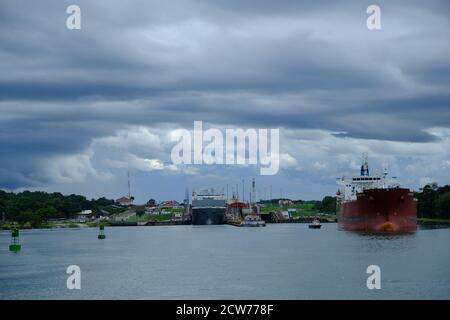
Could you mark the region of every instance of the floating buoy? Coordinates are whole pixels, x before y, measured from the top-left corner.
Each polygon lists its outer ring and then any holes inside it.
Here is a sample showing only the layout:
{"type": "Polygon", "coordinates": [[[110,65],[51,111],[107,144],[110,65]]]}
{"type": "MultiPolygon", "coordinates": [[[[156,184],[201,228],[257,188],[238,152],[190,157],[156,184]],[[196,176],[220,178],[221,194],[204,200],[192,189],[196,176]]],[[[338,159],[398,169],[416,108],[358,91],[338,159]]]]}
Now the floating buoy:
{"type": "Polygon", "coordinates": [[[9,250],[12,252],[16,253],[20,251],[21,250],[21,246],[19,243],[19,229],[15,227],[13,227],[13,228],[11,231],[11,242],[9,246],[9,250]]]}
{"type": "Polygon", "coordinates": [[[99,228],[99,232],[98,239],[105,239],[106,237],[104,233],[104,225],[100,225],[99,228]]]}

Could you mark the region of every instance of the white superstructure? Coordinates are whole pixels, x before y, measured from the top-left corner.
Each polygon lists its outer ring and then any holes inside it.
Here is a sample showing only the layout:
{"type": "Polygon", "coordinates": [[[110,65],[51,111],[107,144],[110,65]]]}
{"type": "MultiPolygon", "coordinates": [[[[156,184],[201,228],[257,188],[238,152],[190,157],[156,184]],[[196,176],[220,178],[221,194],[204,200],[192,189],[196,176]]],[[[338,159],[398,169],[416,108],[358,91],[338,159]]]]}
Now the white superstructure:
{"type": "Polygon", "coordinates": [[[337,194],[339,202],[343,202],[352,201],[357,199],[357,194],[362,192],[367,189],[387,189],[400,187],[395,177],[388,177],[388,173],[386,168],[383,175],[370,175],[369,170],[367,158],[365,158],[362,166],[361,167],[361,172],[360,176],[356,176],[350,179],[346,179],[345,177],[339,178],[338,177],[337,182],[340,186],[339,190],[337,194]]]}
{"type": "Polygon", "coordinates": [[[212,190],[204,190],[197,192],[194,191],[192,194],[192,200],[204,200],[208,199],[215,200],[223,200],[225,199],[224,194],[223,192],[215,192],[214,189],[210,189],[212,190]]]}
{"type": "Polygon", "coordinates": [[[195,192],[195,190],[192,194],[192,207],[226,207],[226,201],[223,192],[215,192],[214,189],[210,189],[212,190],[206,190],[199,192],[195,192]]]}

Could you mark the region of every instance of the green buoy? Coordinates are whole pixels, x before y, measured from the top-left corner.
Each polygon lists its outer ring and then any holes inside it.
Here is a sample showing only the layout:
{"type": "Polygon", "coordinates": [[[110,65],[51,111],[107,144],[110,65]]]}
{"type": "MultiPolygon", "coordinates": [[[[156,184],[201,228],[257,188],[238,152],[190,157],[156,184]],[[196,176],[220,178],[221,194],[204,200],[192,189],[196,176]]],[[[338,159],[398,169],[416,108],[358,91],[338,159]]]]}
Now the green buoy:
{"type": "Polygon", "coordinates": [[[12,252],[16,253],[20,251],[21,250],[21,246],[19,243],[19,229],[15,227],[13,227],[13,228],[11,231],[11,242],[9,246],[9,250],[12,252]]]}
{"type": "Polygon", "coordinates": [[[99,228],[99,232],[98,239],[105,239],[106,237],[104,233],[104,225],[100,225],[99,228]]]}

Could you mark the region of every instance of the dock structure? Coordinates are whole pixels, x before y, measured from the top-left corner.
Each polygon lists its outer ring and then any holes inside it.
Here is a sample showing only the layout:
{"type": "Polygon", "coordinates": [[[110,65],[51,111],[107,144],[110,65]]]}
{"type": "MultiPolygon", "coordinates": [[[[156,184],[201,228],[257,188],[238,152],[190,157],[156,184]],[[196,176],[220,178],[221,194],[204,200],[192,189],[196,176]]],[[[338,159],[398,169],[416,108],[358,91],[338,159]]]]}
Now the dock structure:
{"type": "Polygon", "coordinates": [[[226,224],[238,227],[241,227],[242,226],[242,222],[240,221],[227,221],[227,223],[226,224]]]}
{"type": "Polygon", "coordinates": [[[175,221],[171,220],[166,220],[168,221],[144,221],[140,222],[132,221],[113,221],[109,222],[109,226],[112,227],[137,226],[159,226],[180,225],[190,225],[192,221],[188,220],[183,221],[179,220],[175,221]]]}
{"type": "MultiPolygon", "coordinates": [[[[266,223],[312,223],[315,218],[316,217],[300,217],[297,219],[279,219],[275,220],[275,219],[270,220],[266,220],[266,223]]],[[[319,218],[317,219],[321,222],[319,223],[336,223],[338,219],[334,218],[319,218]]]]}

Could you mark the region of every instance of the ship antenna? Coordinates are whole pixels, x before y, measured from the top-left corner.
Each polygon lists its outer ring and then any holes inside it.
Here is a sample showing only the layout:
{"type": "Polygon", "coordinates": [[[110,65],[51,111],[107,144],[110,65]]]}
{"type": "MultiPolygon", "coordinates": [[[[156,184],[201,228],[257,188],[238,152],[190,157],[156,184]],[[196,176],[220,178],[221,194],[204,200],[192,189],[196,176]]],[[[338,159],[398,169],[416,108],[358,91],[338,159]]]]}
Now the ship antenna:
{"type": "Polygon", "coordinates": [[[128,170],[127,172],[128,188],[128,197],[131,201],[131,194],[130,179],[130,175],[128,170]]]}
{"type": "Polygon", "coordinates": [[[367,153],[363,153],[363,163],[361,167],[361,176],[369,176],[368,158],[368,154],[367,153]]]}

